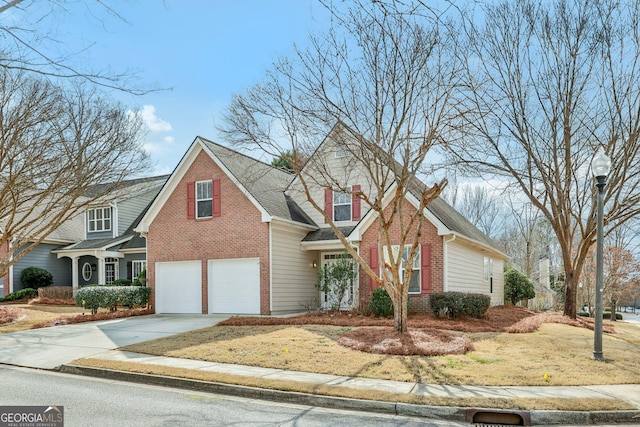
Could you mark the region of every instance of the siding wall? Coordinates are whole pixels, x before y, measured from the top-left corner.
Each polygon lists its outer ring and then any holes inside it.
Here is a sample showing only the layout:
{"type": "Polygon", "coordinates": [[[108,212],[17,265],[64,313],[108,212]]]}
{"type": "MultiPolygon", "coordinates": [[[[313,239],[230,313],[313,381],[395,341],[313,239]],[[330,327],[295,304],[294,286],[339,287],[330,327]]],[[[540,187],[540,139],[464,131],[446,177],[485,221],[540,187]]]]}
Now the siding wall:
{"type": "MultiPolygon", "coordinates": [[[[322,181],[322,170],[330,170],[332,177],[345,185],[360,185],[363,193],[370,194],[371,190],[370,180],[360,161],[353,161],[350,156],[346,157],[335,157],[335,145],[333,141],[333,134],[330,134],[314,155],[314,161],[308,163],[304,172],[306,181],[310,188],[311,197],[320,207],[324,209],[324,187],[315,184],[315,180],[322,181]]],[[[315,209],[307,199],[302,186],[296,178],[288,193],[316,224],[321,227],[326,226],[323,215],[315,209]]],[[[356,225],[358,221],[340,221],[335,224],[341,226],[349,226],[356,225]]],[[[365,203],[361,203],[361,219],[369,210],[365,203]]]]}
{"type": "Polygon", "coordinates": [[[156,187],[156,189],[139,194],[127,200],[120,201],[117,205],[118,209],[118,236],[123,235],[130,226],[156,195],[160,189],[156,187]]]}
{"type": "Polygon", "coordinates": [[[293,312],[303,310],[306,304],[319,301],[319,291],[315,288],[315,284],[318,270],[313,268],[313,261],[318,262],[318,253],[314,251],[303,251],[299,243],[308,231],[277,223],[272,221],[271,225],[272,247],[272,313],[293,312]]]}
{"type": "MultiPolygon", "coordinates": [[[[10,293],[9,274],[9,269],[8,267],[4,275],[0,277],[0,285],[2,285],[2,292],[0,292],[0,295],[6,296],[10,293]]],[[[7,259],[9,251],[8,252],[9,245],[8,241],[3,242],[5,243],[0,244],[0,259],[7,259]]]]}
{"type": "Polygon", "coordinates": [[[458,241],[447,243],[447,276],[446,291],[452,291],[487,294],[491,296],[491,305],[502,305],[504,298],[504,289],[503,260],[493,258],[489,255],[469,246],[463,244],[458,241]],[[490,292],[490,282],[485,280],[484,275],[484,260],[485,256],[493,260],[493,292],[490,292]]]}
{"type": "Polygon", "coordinates": [[[68,257],[59,259],[51,251],[59,247],[59,245],[45,244],[39,244],[39,245],[15,263],[13,267],[13,291],[22,290],[21,277],[22,270],[29,267],[37,267],[42,268],[50,272],[53,276],[53,286],[70,286],[72,281],[71,274],[71,261],[68,257]]]}

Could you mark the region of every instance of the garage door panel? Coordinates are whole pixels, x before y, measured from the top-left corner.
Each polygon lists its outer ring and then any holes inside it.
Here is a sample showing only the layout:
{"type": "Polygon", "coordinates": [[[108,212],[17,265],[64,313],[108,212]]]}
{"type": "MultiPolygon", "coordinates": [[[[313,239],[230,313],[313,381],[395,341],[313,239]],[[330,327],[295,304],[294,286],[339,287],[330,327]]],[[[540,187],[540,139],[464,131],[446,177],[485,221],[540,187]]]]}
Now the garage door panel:
{"type": "Polygon", "coordinates": [[[208,304],[210,313],[245,314],[260,314],[260,262],[259,258],[243,258],[239,259],[208,260],[208,304]]]}
{"type": "Polygon", "coordinates": [[[155,295],[156,313],[186,313],[197,314],[202,313],[202,265],[201,261],[179,261],[175,262],[159,262],[155,263],[155,295]]]}

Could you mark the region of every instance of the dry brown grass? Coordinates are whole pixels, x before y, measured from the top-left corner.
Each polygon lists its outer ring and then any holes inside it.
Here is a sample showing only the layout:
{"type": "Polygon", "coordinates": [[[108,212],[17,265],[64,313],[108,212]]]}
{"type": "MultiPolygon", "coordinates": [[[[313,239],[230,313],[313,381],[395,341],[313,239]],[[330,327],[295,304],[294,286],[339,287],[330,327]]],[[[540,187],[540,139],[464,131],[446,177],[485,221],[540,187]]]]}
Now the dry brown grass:
{"type": "Polygon", "coordinates": [[[26,317],[26,312],[22,309],[17,307],[7,306],[0,306],[0,325],[11,323],[26,317]]]}
{"type": "Polygon", "coordinates": [[[473,407],[520,410],[610,411],[615,410],[634,410],[633,406],[625,402],[612,399],[578,399],[548,398],[528,399],[518,398],[508,399],[486,398],[464,398],[429,396],[384,392],[373,390],[342,387],[281,380],[260,378],[170,367],[132,362],[122,362],[94,359],[82,359],[72,362],[76,365],[156,375],[193,379],[197,380],[262,388],[356,399],[396,402],[436,406],[473,407]]]}
{"type": "Polygon", "coordinates": [[[0,333],[6,333],[17,332],[32,329],[38,325],[48,322],[54,321],[70,316],[74,316],[82,312],[82,308],[69,306],[57,305],[51,306],[25,304],[14,304],[7,306],[0,306],[0,308],[4,308],[9,307],[19,309],[24,313],[24,317],[19,318],[10,323],[0,324],[0,333]]]}
{"type": "MultiPolygon", "coordinates": [[[[229,326],[229,323],[240,323],[240,318],[233,318],[223,326],[217,326],[127,347],[126,350],[175,357],[349,376],[354,376],[426,383],[449,384],[516,385],[575,385],[640,383],[640,362],[636,356],[640,351],[640,327],[618,322],[615,332],[604,335],[605,364],[592,360],[593,334],[588,328],[589,322],[580,321],[574,322],[555,314],[541,314],[510,308],[498,308],[490,311],[496,320],[486,327],[481,326],[490,319],[477,321],[465,319],[457,321],[430,319],[424,316],[417,321],[412,317],[413,325],[436,324],[442,329],[473,331],[453,333],[473,342],[475,350],[464,354],[452,354],[434,357],[373,354],[347,348],[339,344],[340,336],[353,336],[360,328],[351,326],[309,325],[307,317],[283,319],[266,318],[251,318],[248,323],[252,326],[229,326]],[[268,323],[283,322],[287,325],[268,326],[258,325],[261,319],[268,323]],[[506,333],[536,330],[528,333],[506,333]]],[[[605,321],[606,330],[614,332],[611,322],[605,321]]],[[[389,334],[377,333],[378,340],[383,341],[389,334]]],[[[416,345],[416,338],[406,342],[403,346],[416,345]]],[[[355,318],[356,325],[362,322],[363,318],[355,318]]],[[[336,319],[325,316],[331,323],[336,319]]],[[[355,321],[345,316],[342,320],[355,321]]],[[[436,328],[425,331],[436,333],[436,328]]],[[[375,335],[366,331],[364,335],[375,335]]]]}

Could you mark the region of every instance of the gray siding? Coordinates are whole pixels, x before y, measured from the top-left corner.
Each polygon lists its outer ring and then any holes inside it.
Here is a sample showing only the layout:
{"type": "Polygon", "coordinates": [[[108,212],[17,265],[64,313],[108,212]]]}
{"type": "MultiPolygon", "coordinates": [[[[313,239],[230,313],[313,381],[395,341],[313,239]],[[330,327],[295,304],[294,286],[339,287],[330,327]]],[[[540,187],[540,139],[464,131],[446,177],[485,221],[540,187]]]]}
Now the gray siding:
{"type": "Polygon", "coordinates": [[[130,199],[118,202],[118,236],[123,235],[135,220],[151,201],[159,191],[159,188],[142,193],[130,199]]]}
{"type": "Polygon", "coordinates": [[[137,254],[126,254],[125,257],[119,260],[119,279],[128,279],[132,280],[136,277],[128,277],[128,268],[127,264],[133,261],[146,260],[146,253],[141,253],[137,254]]]}
{"type": "Polygon", "coordinates": [[[302,251],[300,243],[307,231],[271,222],[272,279],[272,314],[304,310],[305,305],[314,300],[319,302],[319,292],[315,287],[317,270],[312,267],[313,261],[318,261],[317,252],[313,251],[302,251]]]}
{"type": "Polygon", "coordinates": [[[495,258],[472,247],[454,241],[447,244],[447,257],[446,286],[445,291],[451,291],[475,293],[491,295],[491,305],[502,305],[504,301],[504,289],[503,260],[495,258]],[[491,289],[490,282],[484,279],[484,258],[489,257],[492,261],[493,290],[491,289]]]}
{"type": "Polygon", "coordinates": [[[22,270],[29,267],[37,267],[42,268],[48,271],[53,275],[53,286],[70,286],[72,281],[71,276],[71,260],[67,258],[58,259],[56,254],[51,253],[52,250],[58,248],[60,245],[44,244],[40,244],[34,249],[15,263],[13,267],[13,291],[22,290],[21,277],[22,270]]]}

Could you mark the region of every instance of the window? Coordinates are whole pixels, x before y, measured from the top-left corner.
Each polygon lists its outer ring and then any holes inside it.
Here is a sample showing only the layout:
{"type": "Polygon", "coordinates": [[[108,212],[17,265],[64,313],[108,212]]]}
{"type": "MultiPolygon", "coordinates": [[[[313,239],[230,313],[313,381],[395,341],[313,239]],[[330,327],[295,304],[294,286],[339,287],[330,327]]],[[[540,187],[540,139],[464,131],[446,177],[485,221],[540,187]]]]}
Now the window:
{"type": "Polygon", "coordinates": [[[340,145],[342,146],[336,146],[334,152],[335,158],[340,158],[347,157],[349,154],[349,152],[346,146],[340,145]]]}
{"type": "Polygon", "coordinates": [[[147,269],[146,268],[147,261],[146,260],[142,260],[140,261],[132,261],[132,278],[137,278],[143,270],[147,269]]]}
{"type": "Polygon", "coordinates": [[[196,182],[196,218],[208,218],[213,216],[213,206],[212,181],[211,180],[205,181],[196,182]]]}
{"type": "Polygon", "coordinates": [[[111,207],[105,207],[103,208],[96,208],[88,210],[88,231],[91,232],[107,231],[111,230],[111,207]]]}
{"type": "MultiPolygon", "coordinates": [[[[353,218],[351,216],[352,210],[352,198],[351,194],[333,191],[333,221],[349,221],[353,218]]],[[[351,191],[351,187],[347,187],[347,191],[351,191]]]]}
{"type": "Polygon", "coordinates": [[[82,276],[85,282],[87,282],[91,279],[92,275],[92,268],[91,264],[85,262],[82,268],[82,276]]]}
{"type": "MultiPolygon", "coordinates": [[[[420,261],[420,246],[417,247],[413,260],[409,261],[409,256],[411,252],[411,245],[405,245],[403,249],[400,270],[401,277],[404,277],[407,268],[410,268],[412,271],[409,284],[409,293],[421,293],[420,261]]],[[[398,257],[400,246],[398,245],[391,246],[392,253],[394,258],[398,257]]],[[[388,248],[383,248],[385,262],[390,262],[388,255],[388,248]]]]}
{"type": "Polygon", "coordinates": [[[111,258],[107,257],[109,258],[105,258],[105,284],[112,284],[118,277],[118,258],[111,258]]]}

